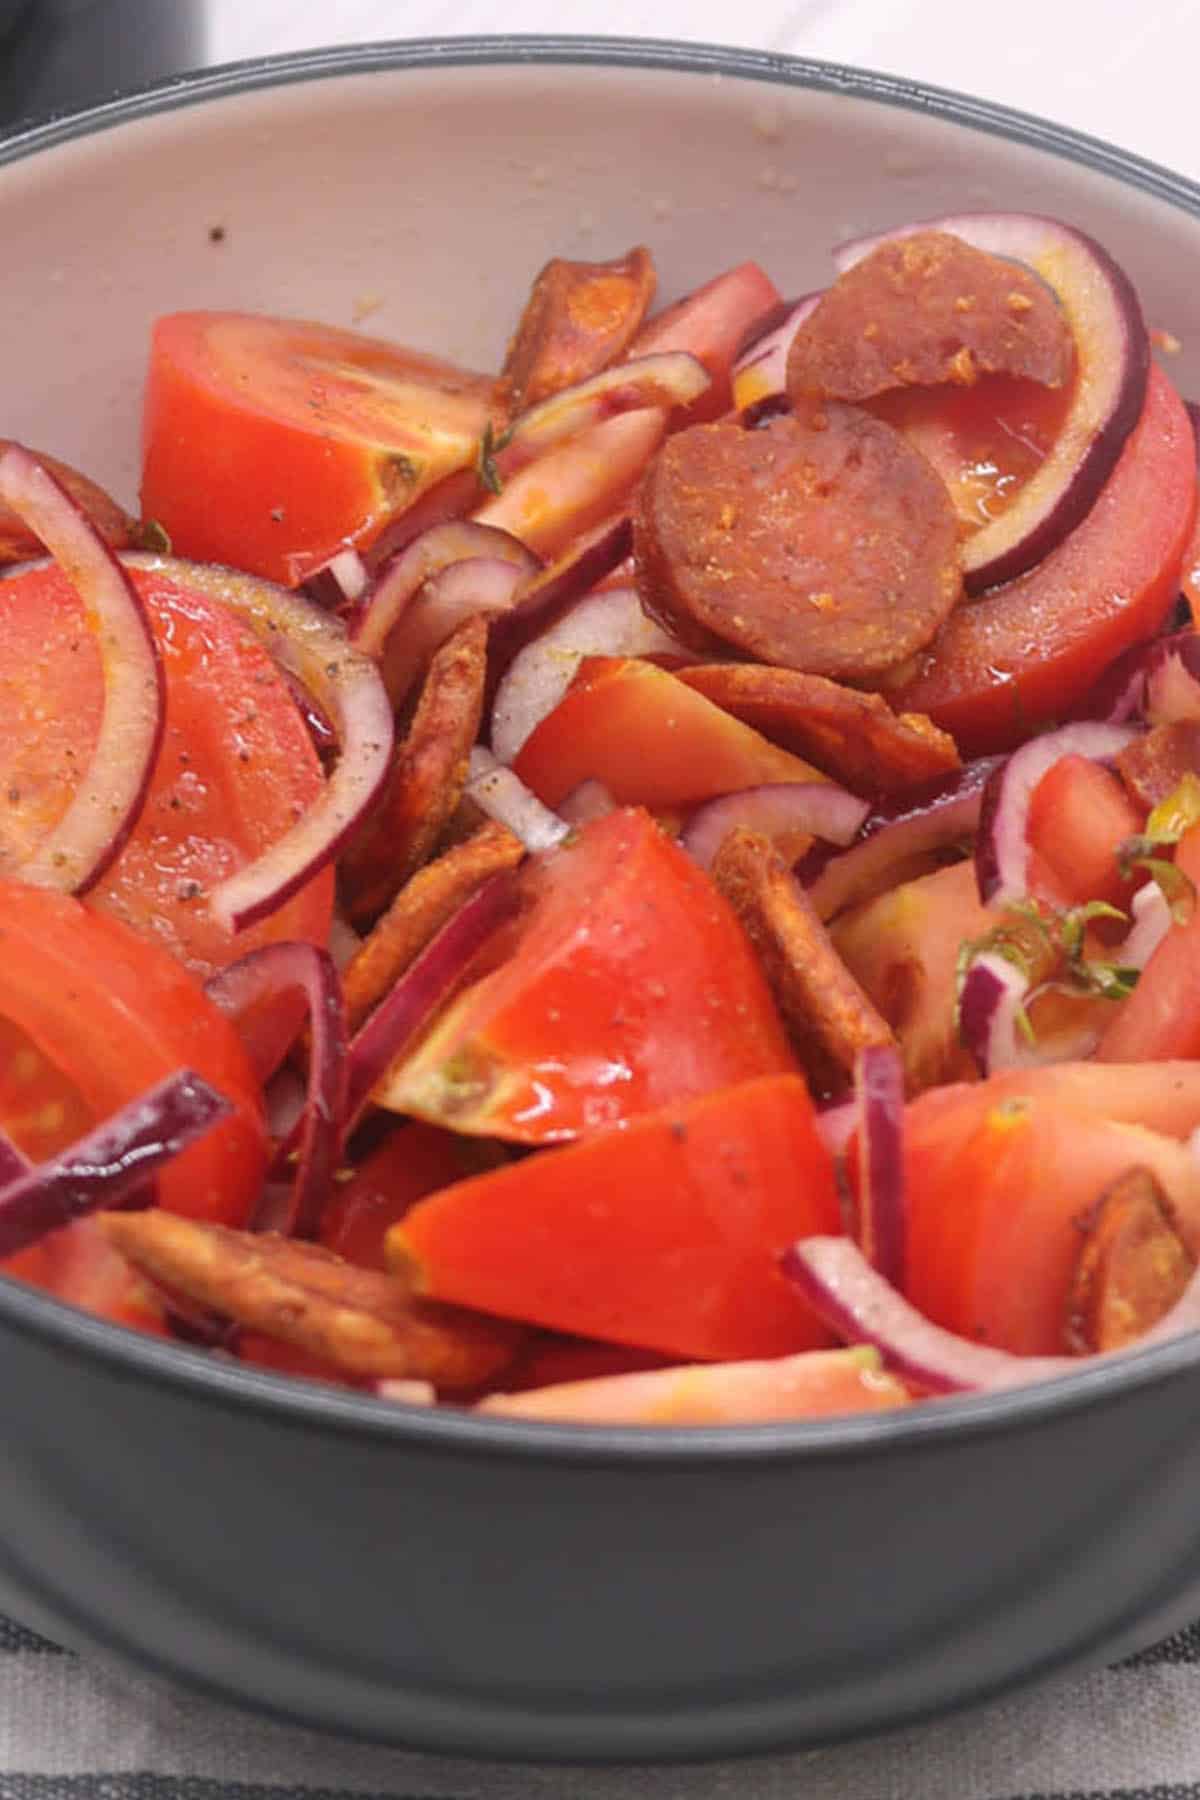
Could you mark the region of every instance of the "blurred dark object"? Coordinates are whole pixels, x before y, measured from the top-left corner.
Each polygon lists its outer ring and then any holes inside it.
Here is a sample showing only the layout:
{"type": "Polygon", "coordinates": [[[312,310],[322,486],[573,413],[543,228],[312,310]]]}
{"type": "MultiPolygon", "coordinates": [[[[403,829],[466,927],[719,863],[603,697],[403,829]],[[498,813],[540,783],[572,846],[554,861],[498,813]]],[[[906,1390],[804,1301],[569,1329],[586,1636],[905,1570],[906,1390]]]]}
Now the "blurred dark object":
{"type": "Polygon", "coordinates": [[[92,104],[123,90],[203,63],[204,10],[200,0],[0,0],[0,126],[92,104]]]}

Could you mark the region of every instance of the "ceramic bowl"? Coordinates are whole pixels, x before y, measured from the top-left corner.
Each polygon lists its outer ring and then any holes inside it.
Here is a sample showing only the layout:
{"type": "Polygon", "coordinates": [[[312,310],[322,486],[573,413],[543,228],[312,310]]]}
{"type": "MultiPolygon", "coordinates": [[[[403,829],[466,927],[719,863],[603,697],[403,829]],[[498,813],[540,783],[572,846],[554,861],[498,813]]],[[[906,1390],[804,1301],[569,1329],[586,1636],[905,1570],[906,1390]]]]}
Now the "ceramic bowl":
{"type": "MultiPolygon", "coordinates": [[[[412,1409],[273,1377],[109,1327],[14,1285],[0,1284],[0,1425],[7,1463],[0,1491],[0,1605],[58,1639],[116,1654],[251,1706],[372,1738],[496,1755],[595,1759],[726,1754],[868,1731],[976,1700],[1059,1667],[1118,1656],[1200,1613],[1200,1342],[1185,1341],[1019,1394],[941,1403],[900,1415],[716,1432],[556,1428],[412,1409]]],[[[639,240],[654,246],[667,298],[748,256],[762,261],[786,293],[823,281],[833,241],[913,217],[988,206],[1054,212],[1096,234],[1134,274],[1151,323],[1169,326],[1186,346],[1173,368],[1185,391],[1200,386],[1200,190],[1118,151],[996,107],[866,74],[751,53],[642,43],[494,39],[382,47],[254,63],[173,83],[0,143],[2,429],[81,465],[132,502],[136,489],[139,394],[150,319],[163,310],[234,306],[349,323],[370,305],[372,331],[485,365],[498,359],[532,273],[551,253],[608,256],[639,240]]]]}

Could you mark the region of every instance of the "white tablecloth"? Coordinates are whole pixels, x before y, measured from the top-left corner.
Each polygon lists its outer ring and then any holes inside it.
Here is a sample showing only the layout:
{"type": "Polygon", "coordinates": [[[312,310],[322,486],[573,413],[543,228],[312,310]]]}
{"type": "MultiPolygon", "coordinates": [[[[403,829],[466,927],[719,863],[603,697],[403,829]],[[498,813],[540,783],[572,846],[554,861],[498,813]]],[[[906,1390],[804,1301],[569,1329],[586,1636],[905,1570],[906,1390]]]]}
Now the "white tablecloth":
{"type": "MultiPolygon", "coordinates": [[[[866,1743],[744,1763],[660,1770],[500,1768],[347,1744],[239,1715],[134,1678],[120,1679],[0,1623],[0,1800],[205,1800],[249,1796],[389,1795],[402,1800],[818,1800],[1200,1800],[1200,1632],[1190,1633],[1129,1666],[1060,1680],[982,1710],[866,1743]]],[[[208,52],[211,62],[354,40],[497,31],[568,31],[728,41],[859,64],[964,90],[1053,117],[1200,177],[1195,85],[1200,58],[1200,0],[1010,0],[984,8],[959,0],[677,0],[510,0],[501,8],[474,0],[208,0],[208,52]]]]}

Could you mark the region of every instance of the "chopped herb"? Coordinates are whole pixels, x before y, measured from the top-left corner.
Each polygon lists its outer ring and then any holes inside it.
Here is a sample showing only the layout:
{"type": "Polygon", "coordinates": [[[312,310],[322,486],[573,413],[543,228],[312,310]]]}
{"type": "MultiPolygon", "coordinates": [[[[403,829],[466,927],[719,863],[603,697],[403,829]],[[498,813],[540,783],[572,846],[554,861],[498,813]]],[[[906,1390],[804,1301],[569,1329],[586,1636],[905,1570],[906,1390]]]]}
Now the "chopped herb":
{"type": "Polygon", "coordinates": [[[490,420],[485,424],[480,443],[477,461],[477,472],[482,485],[495,496],[503,492],[503,480],[495,459],[512,441],[514,428],[510,427],[497,434],[490,420]]]}

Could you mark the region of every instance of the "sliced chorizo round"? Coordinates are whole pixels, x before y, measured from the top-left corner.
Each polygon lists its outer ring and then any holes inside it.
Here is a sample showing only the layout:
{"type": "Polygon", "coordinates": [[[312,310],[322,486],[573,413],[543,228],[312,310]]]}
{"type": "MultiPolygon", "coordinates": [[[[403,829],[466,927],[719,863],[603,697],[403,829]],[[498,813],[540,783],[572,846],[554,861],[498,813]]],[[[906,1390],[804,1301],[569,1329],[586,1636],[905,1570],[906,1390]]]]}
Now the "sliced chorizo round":
{"type": "Polygon", "coordinates": [[[838,278],[797,332],[788,355],[787,389],[794,396],[811,393],[848,401],[864,401],[893,388],[951,383],[971,386],[982,374],[1003,373],[1058,388],[1069,380],[1074,364],[1074,339],[1053,293],[1039,278],[1023,266],[985,252],[946,232],[921,231],[884,243],[838,278]]]}
{"type": "Polygon", "coordinates": [[[869,681],[929,644],[962,593],[957,523],[947,489],[928,461],[889,426],[856,408],[831,403],[775,419],[755,431],[730,422],[694,427],[667,440],[642,481],[634,511],[635,565],[642,605],[684,642],[703,651],[730,644],[759,661],[833,677],[869,681]]]}

